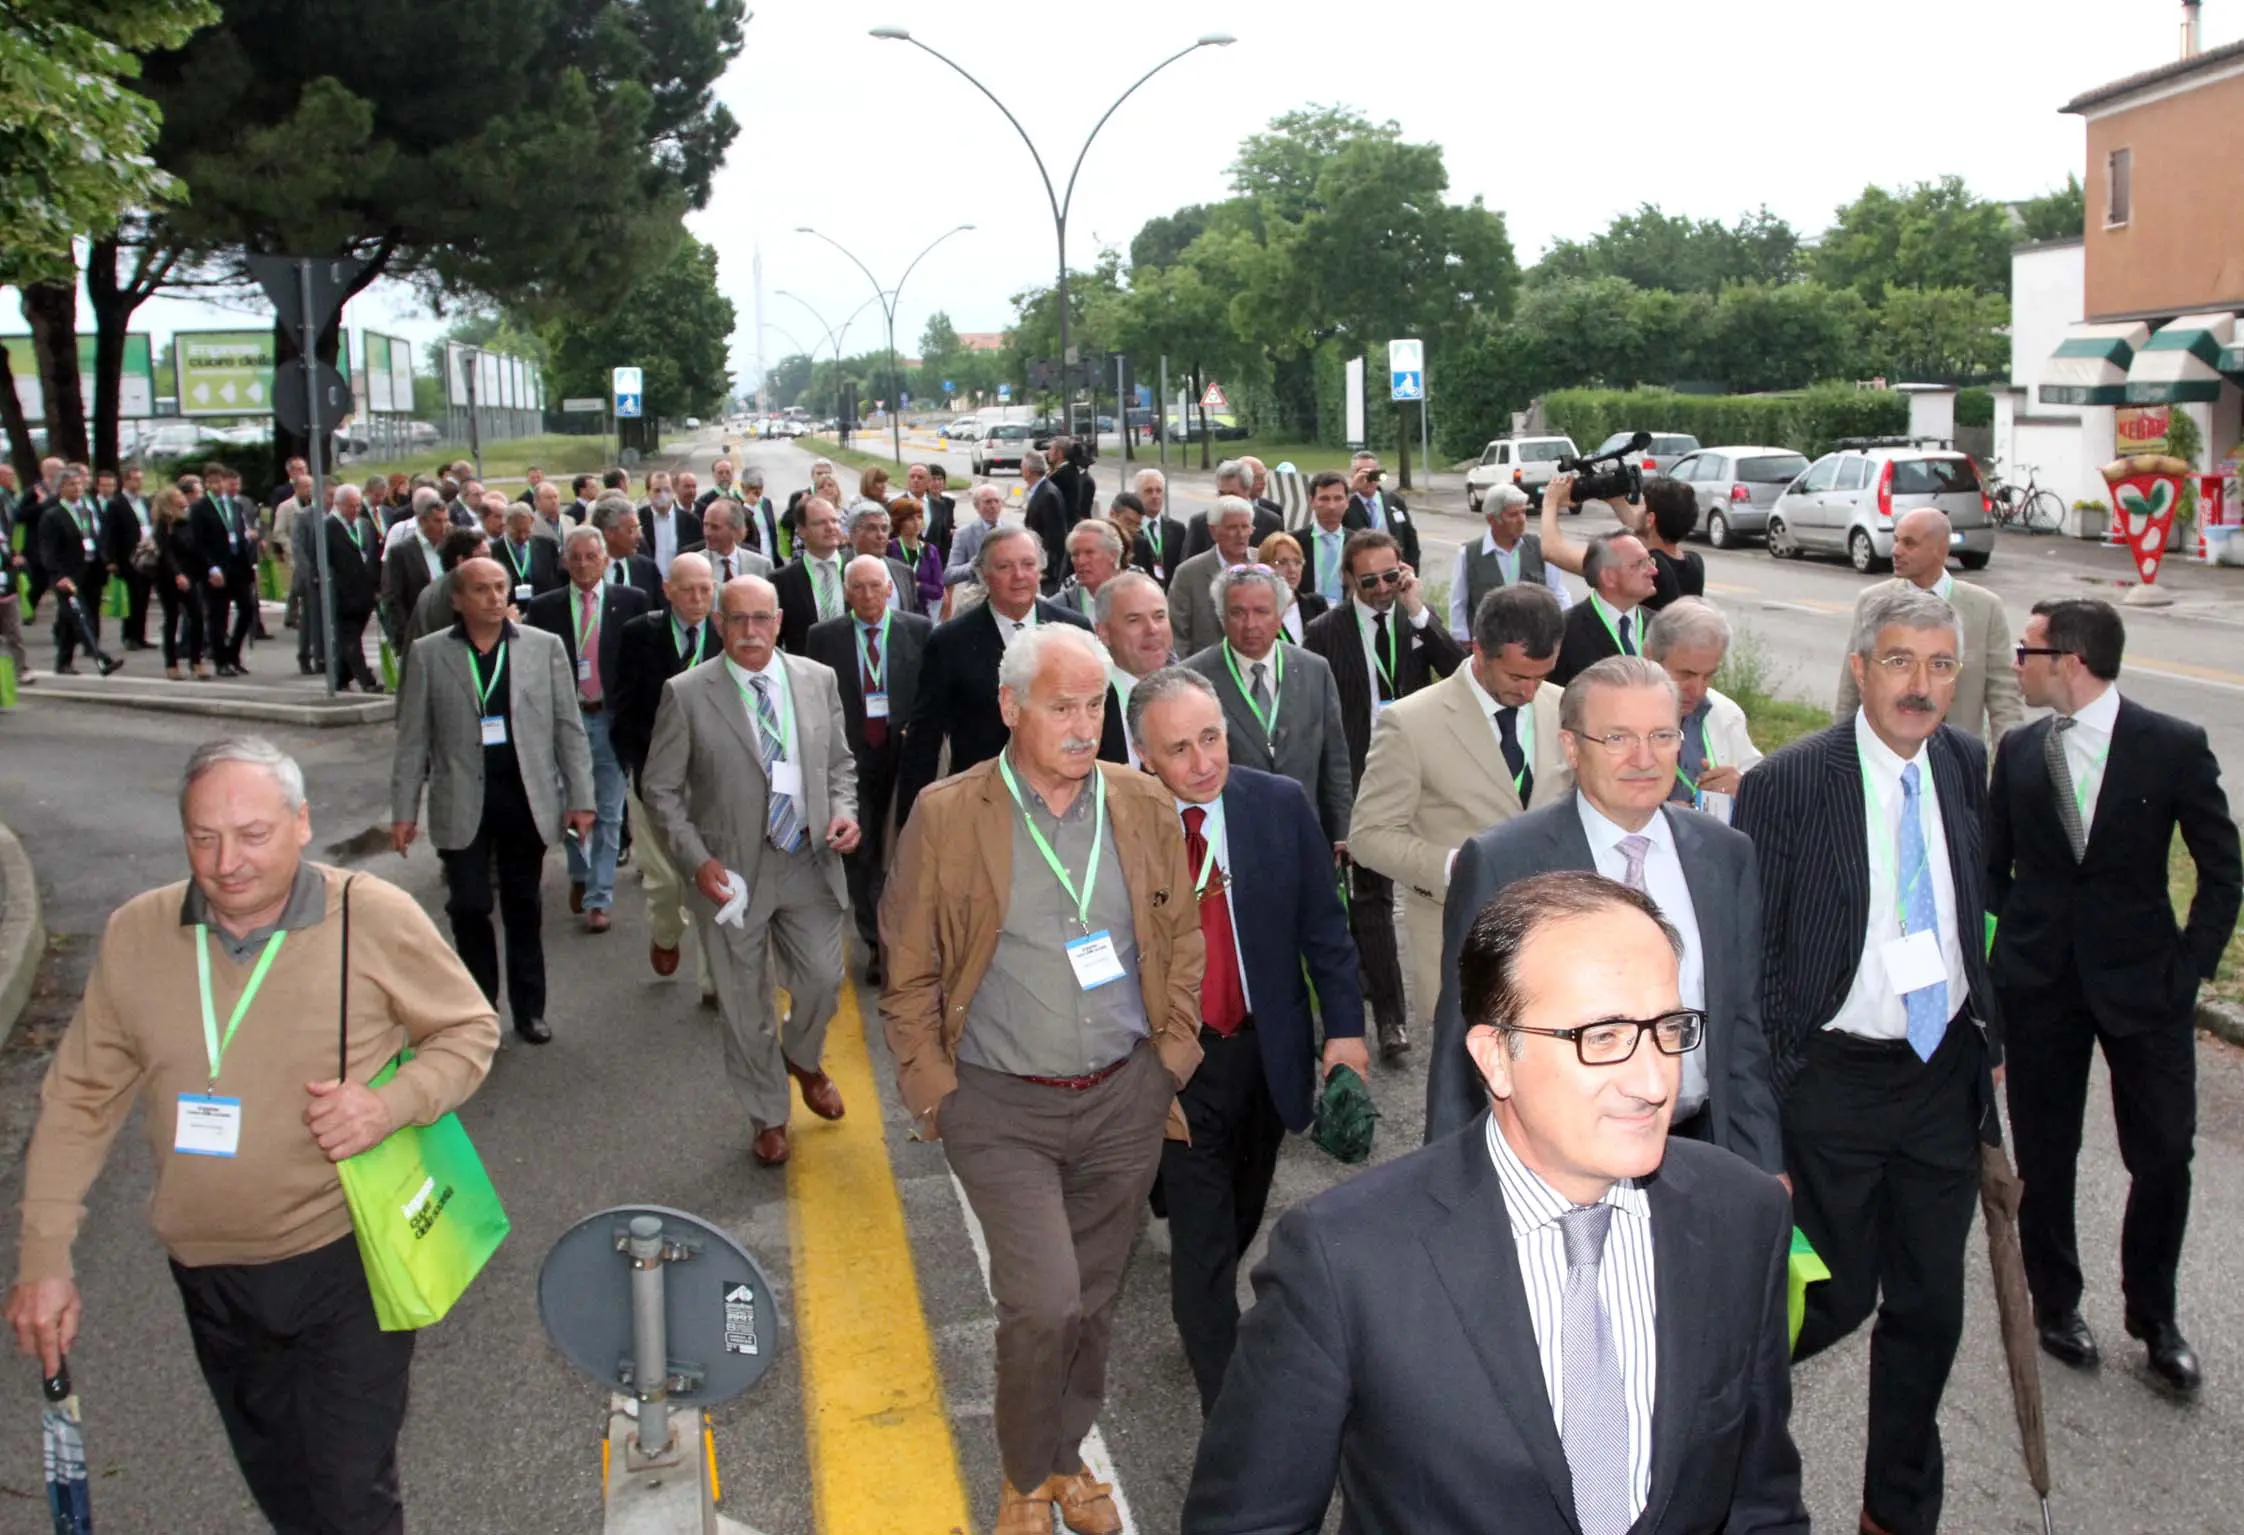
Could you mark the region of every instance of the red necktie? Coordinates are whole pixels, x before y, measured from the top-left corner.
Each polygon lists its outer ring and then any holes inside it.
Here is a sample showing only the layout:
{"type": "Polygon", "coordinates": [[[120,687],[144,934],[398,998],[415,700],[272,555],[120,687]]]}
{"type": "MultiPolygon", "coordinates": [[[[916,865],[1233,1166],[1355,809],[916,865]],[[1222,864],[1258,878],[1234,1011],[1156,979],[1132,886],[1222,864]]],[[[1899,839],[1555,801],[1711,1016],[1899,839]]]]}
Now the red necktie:
{"type": "MultiPolygon", "coordinates": [[[[1200,919],[1206,947],[1206,964],[1201,992],[1201,1014],[1206,1025],[1225,1037],[1236,1035],[1247,1016],[1225,876],[1216,869],[1199,896],[1200,919]]],[[[1203,830],[1207,812],[1199,806],[1183,811],[1189,863],[1195,879],[1208,858],[1208,845],[1203,830]]]]}
{"type": "MultiPolygon", "coordinates": [[[[883,689],[875,674],[881,664],[880,645],[880,630],[876,627],[860,628],[864,636],[864,655],[861,670],[861,696],[868,699],[883,689]]],[[[888,732],[888,719],[873,717],[868,713],[864,723],[865,738],[869,747],[878,751],[885,746],[888,732]]]]}

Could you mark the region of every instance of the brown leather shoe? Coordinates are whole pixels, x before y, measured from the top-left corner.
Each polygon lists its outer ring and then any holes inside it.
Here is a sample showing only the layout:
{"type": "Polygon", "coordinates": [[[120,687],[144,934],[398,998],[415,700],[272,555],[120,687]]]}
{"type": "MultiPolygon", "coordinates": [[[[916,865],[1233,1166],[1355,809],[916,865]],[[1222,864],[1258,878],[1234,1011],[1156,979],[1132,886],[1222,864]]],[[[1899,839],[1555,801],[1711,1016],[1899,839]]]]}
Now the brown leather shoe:
{"type": "Polygon", "coordinates": [[[604,934],[610,930],[611,920],[606,909],[593,909],[585,914],[585,931],[592,934],[604,934]]]}
{"type": "Polygon", "coordinates": [[[787,1069],[800,1085],[803,1101],[812,1113],[825,1120],[833,1121],[842,1118],[845,1111],[841,1096],[830,1078],[821,1071],[805,1071],[789,1063],[787,1069]]]}
{"type": "Polygon", "coordinates": [[[1051,1515],[1054,1491],[1060,1479],[1052,1478],[1026,1494],[1015,1488],[1009,1480],[1003,1483],[995,1535],[1052,1535],[1051,1515]]]}
{"type": "Polygon", "coordinates": [[[584,910],[584,903],[586,891],[586,883],[579,881],[571,881],[569,904],[571,914],[582,914],[584,910]]]}
{"type": "Polygon", "coordinates": [[[657,975],[667,977],[675,973],[680,963],[680,949],[674,946],[666,948],[651,942],[649,952],[650,964],[657,975]]]}
{"type": "Polygon", "coordinates": [[[785,1126],[774,1126],[758,1132],[753,1144],[753,1153],[757,1162],[763,1166],[774,1167],[785,1163],[790,1155],[785,1126]]]}
{"type": "Polygon", "coordinates": [[[1122,1524],[1117,1507],[1112,1498],[1112,1487],[1096,1480],[1085,1466],[1072,1476],[1054,1478],[1046,1485],[1054,1489],[1062,1521],[1074,1535],[1120,1535],[1122,1524]]]}

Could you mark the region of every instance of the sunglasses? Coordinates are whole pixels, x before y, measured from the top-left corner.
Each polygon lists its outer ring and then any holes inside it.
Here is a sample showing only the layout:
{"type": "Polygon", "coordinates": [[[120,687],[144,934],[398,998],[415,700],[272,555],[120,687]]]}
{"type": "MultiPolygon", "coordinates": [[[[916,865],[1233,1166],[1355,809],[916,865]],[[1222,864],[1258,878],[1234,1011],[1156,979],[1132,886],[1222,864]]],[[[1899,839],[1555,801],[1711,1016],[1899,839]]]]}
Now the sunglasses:
{"type": "Polygon", "coordinates": [[[1395,586],[1400,584],[1403,579],[1403,571],[1399,567],[1379,572],[1369,573],[1357,577],[1357,584],[1361,590],[1372,591],[1384,586],[1395,586]]]}
{"type": "Polygon", "coordinates": [[[2059,657],[2072,653],[2066,650],[2048,647],[2033,647],[2022,643],[2015,646],[2014,653],[2017,664],[2022,665],[2028,657],[2035,656],[2059,657]]]}

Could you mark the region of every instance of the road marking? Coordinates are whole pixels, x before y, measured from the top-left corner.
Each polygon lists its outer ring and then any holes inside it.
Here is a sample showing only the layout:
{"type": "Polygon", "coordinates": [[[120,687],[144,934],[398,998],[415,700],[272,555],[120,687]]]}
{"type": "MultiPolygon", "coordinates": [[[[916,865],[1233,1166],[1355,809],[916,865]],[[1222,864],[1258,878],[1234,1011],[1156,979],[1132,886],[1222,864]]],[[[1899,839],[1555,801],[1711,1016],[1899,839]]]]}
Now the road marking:
{"type": "Polygon", "coordinates": [[[914,1535],[971,1528],[970,1513],[883,1125],[854,984],[845,984],[839,1009],[827,1033],[824,1066],[854,1114],[832,1123],[799,1117],[786,1173],[796,1320],[802,1355],[804,1406],[817,1528],[827,1535],[914,1535]]]}
{"type": "Polygon", "coordinates": [[[1742,585],[1709,581],[1705,585],[1705,590],[1711,593],[1751,596],[1758,595],[1758,589],[1742,585]]]}
{"type": "Polygon", "coordinates": [[[2244,691],[2244,674],[2208,667],[2193,663],[2132,657],[2127,660],[2127,668],[2235,691],[2244,691]]]}

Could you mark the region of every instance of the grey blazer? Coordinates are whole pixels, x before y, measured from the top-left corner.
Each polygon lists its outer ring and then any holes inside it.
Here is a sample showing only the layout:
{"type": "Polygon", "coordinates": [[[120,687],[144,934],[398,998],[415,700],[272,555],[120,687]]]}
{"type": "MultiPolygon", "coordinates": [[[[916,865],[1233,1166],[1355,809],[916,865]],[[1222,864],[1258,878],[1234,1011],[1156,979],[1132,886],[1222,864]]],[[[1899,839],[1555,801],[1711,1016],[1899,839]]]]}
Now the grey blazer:
{"type": "Polygon", "coordinates": [[[1189,656],[1183,664],[1210,679],[1224,708],[1232,762],[1296,779],[1307,791],[1329,841],[1346,841],[1355,791],[1338,691],[1329,664],[1319,655],[1281,641],[1272,653],[1273,661],[1283,652],[1284,673],[1273,734],[1266,735],[1247,698],[1233,682],[1219,643],[1189,656]]]}
{"type": "Polygon", "coordinates": [[[1225,638],[1222,619],[1214,604],[1212,585],[1225,566],[1221,550],[1211,547],[1180,562],[1172,576],[1166,596],[1176,654],[1189,657],[1225,638]]]}
{"type": "MultiPolygon", "coordinates": [[[[759,552],[743,544],[736,546],[733,556],[734,577],[749,576],[768,578],[774,568],[772,562],[759,552]]],[[[713,576],[722,581],[717,570],[717,557],[708,550],[705,542],[697,542],[678,552],[699,554],[710,562],[713,576]]]]}
{"type": "MultiPolygon", "coordinates": [[[[694,873],[710,858],[743,876],[751,887],[746,922],[761,923],[774,907],[773,883],[757,878],[769,846],[768,787],[760,747],[738,687],[721,656],[679,673],[665,684],[640,785],[642,800],[676,860],[688,904],[705,917],[715,910],[699,890],[694,873]]],[[[822,663],[781,653],[789,684],[804,781],[803,818],[810,850],[839,904],[848,905],[843,862],[826,844],[825,829],[834,818],[858,819],[856,770],[835,675],[822,663]]]]}
{"type": "MultiPolygon", "coordinates": [[[[1784,1167],[1776,1103],[1761,1013],[1763,942],[1758,871],[1752,843],[1746,836],[1709,816],[1680,806],[1661,807],[1671,824],[1699,929],[1708,1022],[1704,1043],[1709,1082],[1708,1112],[1712,1140],[1773,1175],[1784,1167]]],[[[1488,1108],[1487,1095],[1467,1054],[1457,974],[1464,937],[1480,911],[1508,884],[1540,873],[1596,868],[1579,815],[1576,791],[1469,839],[1458,854],[1445,909],[1441,994],[1436,1009],[1427,1090],[1426,1138],[1429,1143],[1462,1127],[1488,1108]]]]}
{"type": "MultiPolygon", "coordinates": [[[[407,668],[397,706],[392,781],[393,821],[418,822],[423,786],[428,788],[427,834],[439,851],[455,851],[473,842],[483,818],[484,752],[467,644],[445,630],[425,637],[407,668]]],[[[565,810],[591,810],[595,804],[590,748],[576,703],[574,679],[561,640],[540,630],[509,624],[506,629],[510,730],[527,799],[540,833],[549,846],[561,840],[565,810]]]]}

